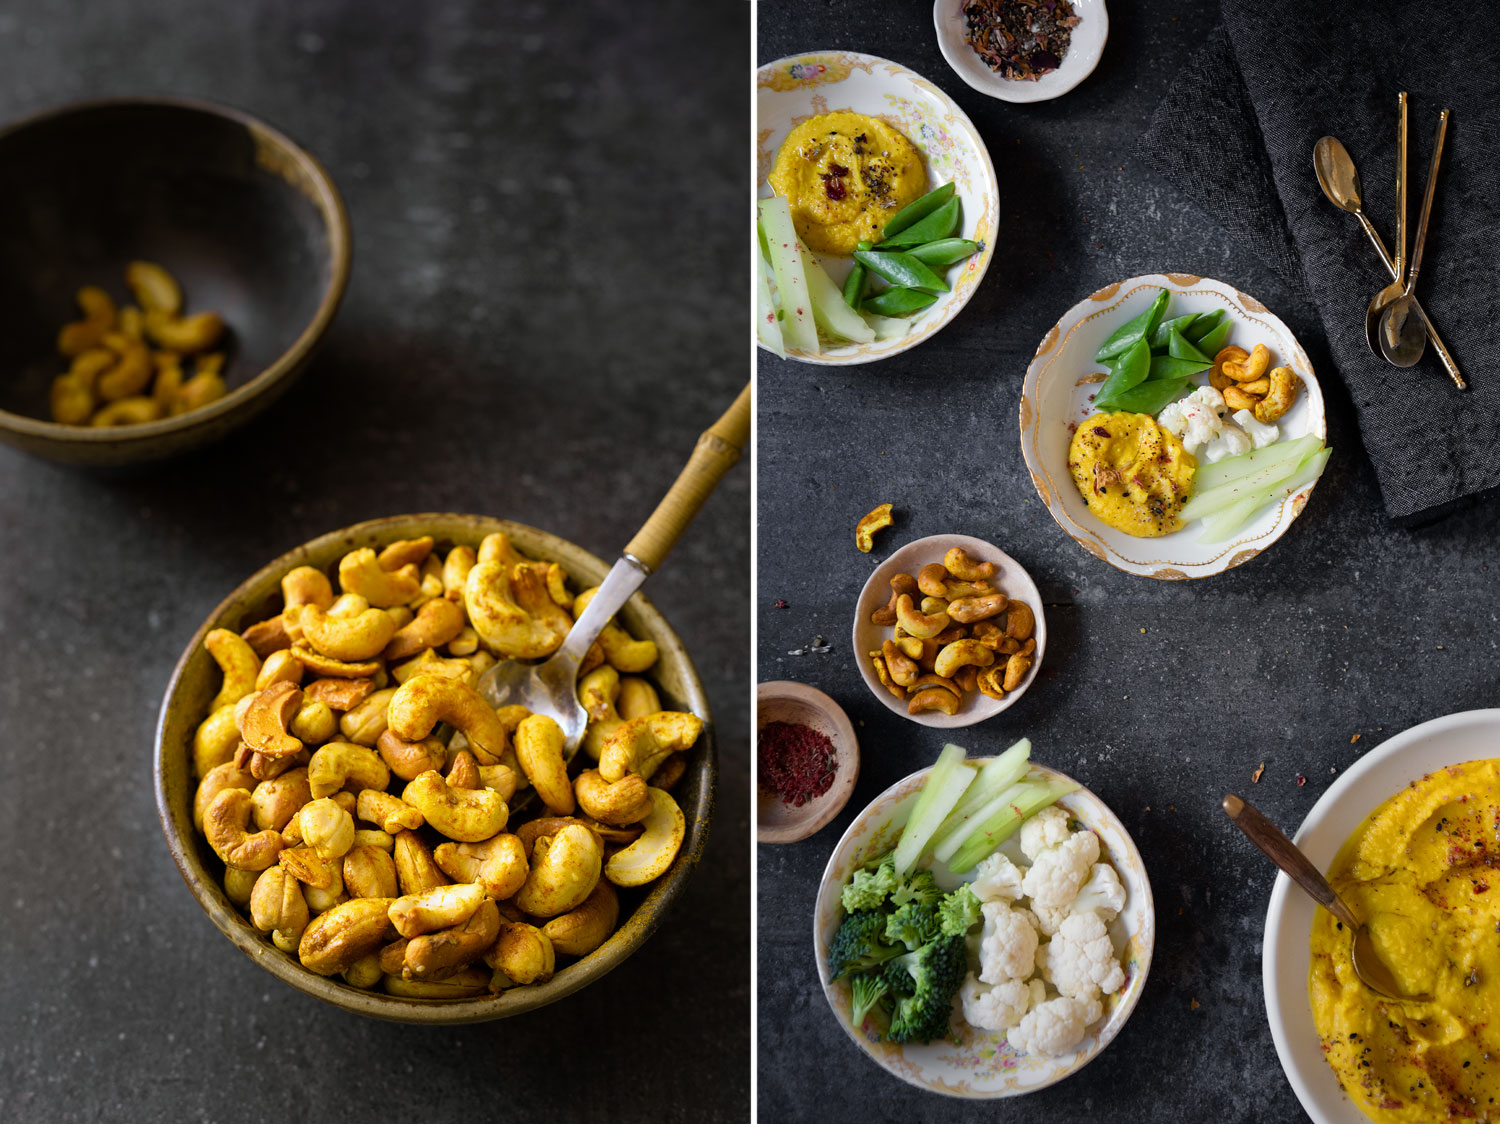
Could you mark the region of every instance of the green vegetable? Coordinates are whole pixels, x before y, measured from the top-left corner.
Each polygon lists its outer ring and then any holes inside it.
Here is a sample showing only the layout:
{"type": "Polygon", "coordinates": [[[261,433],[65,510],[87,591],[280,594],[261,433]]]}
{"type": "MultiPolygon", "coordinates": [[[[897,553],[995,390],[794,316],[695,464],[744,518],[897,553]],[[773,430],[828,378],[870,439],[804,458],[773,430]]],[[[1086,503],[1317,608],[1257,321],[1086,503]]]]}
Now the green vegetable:
{"type": "Polygon", "coordinates": [[[757,314],[756,319],[757,335],[761,343],[780,358],[785,359],[786,353],[774,300],[772,296],[766,274],[767,262],[758,262],[755,269],[757,284],[757,314]]]}
{"type": "Polygon", "coordinates": [[[945,897],[938,907],[938,920],[942,934],[946,936],[964,936],[982,920],[982,903],[969,883],[963,883],[957,890],[945,897]]]}
{"type": "Polygon", "coordinates": [[[1197,361],[1166,356],[1153,356],[1150,361],[1149,380],[1157,380],[1185,378],[1207,369],[1212,365],[1210,360],[1197,361]]]}
{"type": "Polygon", "coordinates": [[[1226,315],[1225,310],[1221,308],[1196,316],[1190,327],[1182,329],[1182,334],[1191,342],[1197,343],[1222,322],[1226,315]]]}
{"type": "Polygon", "coordinates": [[[903,876],[910,870],[925,847],[944,819],[961,798],[974,777],[974,771],[965,761],[965,750],[951,743],[944,747],[930,773],[915,803],[895,849],[893,859],[895,873],[903,876]]]}
{"type": "Polygon", "coordinates": [[[1165,310],[1170,295],[1168,290],[1163,289],[1144,312],[1122,326],[1109,336],[1095,355],[1096,361],[1102,362],[1123,353],[1139,342],[1150,340],[1165,310]]]}
{"type": "Polygon", "coordinates": [[[889,988],[882,975],[877,974],[855,976],[851,984],[852,1003],[851,1008],[852,1023],[856,1027],[862,1026],[866,1017],[888,993],[889,988]]]}
{"type": "Polygon", "coordinates": [[[1185,335],[1189,326],[1199,319],[1199,314],[1189,314],[1161,322],[1152,335],[1150,343],[1153,351],[1158,352],[1168,347],[1170,334],[1174,331],[1185,335]]]}
{"type": "Polygon", "coordinates": [[[1257,512],[1268,505],[1279,502],[1320,477],[1331,453],[1331,449],[1321,448],[1302,458],[1293,474],[1281,482],[1270,486],[1265,492],[1248,495],[1222,511],[1203,519],[1204,534],[1197,541],[1205,543],[1222,542],[1240,531],[1245,523],[1257,512]]]}
{"type": "Polygon", "coordinates": [[[960,802],[945,819],[932,840],[933,857],[940,861],[946,861],[970,831],[972,818],[997,795],[1010,787],[1026,773],[1031,745],[1029,740],[1023,738],[983,766],[960,802]]]}
{"type": "Polygon", "coordinates": [[[891,905],[897,907],[914,902],[921,905],[935,907],[943,897],[943,893],[931,871],[923,868],[912,872],[908,879],[892,893],[889,900],[891,905]]]}
{"type": "Polygon", "coordinates": [[[1185,377],[1150,380],[1105,400],[1102,396],[1094,401],[1095,408],[1112,412],[1128,412],[1154,415],[1171,402],[1182,396],[1189,384],[1189,379],[1185,377]]]}
{"type": "Polygon", "coordinates": [[[1117,358],[1111,366],[1111,373],[1102,385],[1096,395],[1096,405],[1102,401],[1112,399],[1145,381],[1149,375],[1152,359],[1147,341],[1143,338],[1138,340],[1117,358]]]}
{"type": "Polygon", "coordinates": [[[909,333],[911,327],[909,321],[903,318],[878,315],[867,310],[863,314],[868,325],[874,330],[877,340],[883,340],[903,337],[909,333]]]}
{"type": "Polygon", "coordinates": [[[1283,460],[1255,470],[1245,475],[1207,490],[1195,493],[1183,506],[1179,514],[1184,521],[1196,519],[1224,510],[1247,496],[1260,494],[1291,476],[1299,467],[1299,461],[1283,460]]]}
{"type": "Polygon", "coordinates": [[[922,244],[948,238],[959,227],[961,207],[959,198],[950,198],[925,217],[877,243],[877,249],[887,249],[922,244]]]}
{"type": "Polygon", "coordinates": [[[1023,821],[1079,787],[1075,782],[1053,779],[1027,783],[1019,793],[991,816],[980,821],[947,865],[953,874],[961,874],[971,869],[995,850],[1018,829],[1023,821]]]}
{"type": "Polygon", "coordinates": [[[809,256],[804,259],[804,272],[815,324],[828,336],[863,343],[873,342],[876,335],[855,310],[846,305],[839,287],[834,284],[817,260],[809,256]]]}
{"type": "Polygon", "coordinates": [[[893,864],[887,859],[872,870],[858,870],[842,890],[841,899],[844,909],[850,913],[876,909],[884,903],[892,893],[901,887],[901,881],[895,872],[893,864]]]}
{"type": "Polygon", "coordinates": [[[1193,341],[1201,352],[1209,356],[1215,356],[1226,344],[1233,329],[1233,321],[1225,318],[1207,333],[1193,341]]]}
{"type": "Polygon", "coordinates": [[[842,296],[845,303],[852,309],[857,311],[863,298],[866,286],[867,272],[866,268],[863,264],[856,262],[845,280],[842,290],[842,296]]]}
{"type": "Polygon", "coordinates": [[[865,298],[861,306],[861,311],[887,317],[905,316],[932,305],[938,299],[935,294],[905,287],[892,287],[865,298]]]}
{"type": "MultiPolygon", "coordinates": [[[[896,1043],[926,1042],[946,1036],[949,1031],[954,999],[968,971],[966,942],[960,936],[946,936],[893,961],[906,969],[912,980],[912,993],[899,999],[892,1010],[888,1040],[896,1043]]],[[[893,966],[885,976],[887,980],[898,970],[893,966]]]]}
{"type": "Polygon", "coordinates": [[[952,181],[931,191],[909,204],[887,221],[882,230],[882,238],[889,238],[907,229],[915,223],[933,213],[953,198],[956,186],[952,181]]]}
{"type": "Polygon", "coordinates": [[[890,944],[903,944],[908,951],[915,951],[934,940],[941,934],[938,914],[935,906],[912,901],[902,906],[886,918],[885,941],[890,944]]]}
{"type": "Polygon", "coordinates": [[[835,933],[829,947],[829,970],[832,979],[839,979],[851,973],[867,971],[904,952],[903,946],[892,946],[884,940],[887,915],[878,910],[849,913],[835,933]]]}
{"type": "Polygon", "coordinates": [[[1201,363],[1207,366],[1212,366],[1212,359],[1206,356],[1179,332],[1175,330],[1170,332],[1167,346],[1169,355],[1174,358],[1201,363]]]}
{"type": "Polygon", "coordinates": [[[802,255],[787,201],[784,197],[776,196],[759,202],[759,214],[766,241],[766,249],[776,277],[780,307],[784,315],[779,323],[786,348],[815,356],[820,350],[802,255]]]}
{"type": "Polygon", "coordinates": [[[1257,469],[1288,459],[1299,463],[1322,446],[1321,440],[1313,433],[1294,440],[1277,442],[1266,447],[1223,459],[1214,463],[1201,466],[1194,476],[1194,493],[1200,493],[1224,483],[1244,476],[1257,469]]]}
{"type": "Polygon", "coordinates": [[[907,253],[928,265],[948,265],[969,257],[979,249],[979,244],[970,240],[959,238],[947,238],[912,247],[907,253]]]}
{"type": "Polygon", "coordinates": [[[853,256],[857,262],[894,285],[937,292],[948,291],[949,287],[946,282],[920,261],[908,254],[897,252],[856,251],[853,256]]]}

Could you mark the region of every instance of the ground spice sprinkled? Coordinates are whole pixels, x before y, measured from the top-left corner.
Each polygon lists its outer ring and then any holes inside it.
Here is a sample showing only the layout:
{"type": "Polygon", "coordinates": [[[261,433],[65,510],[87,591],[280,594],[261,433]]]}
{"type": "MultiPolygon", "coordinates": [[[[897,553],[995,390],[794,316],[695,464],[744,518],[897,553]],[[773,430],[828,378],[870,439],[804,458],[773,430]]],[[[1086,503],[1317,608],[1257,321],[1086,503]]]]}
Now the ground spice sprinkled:
{"type": "Polygon", "coordinates": [[[1034,81],[1058,68],[1070,44],[1072,31],[1080,22],[1069,0],[965,0],[963,9],[966,23],[965,39],[987,65],[1002,77],[1015,80],[1034,81]]]}
{"type": "Polygon", "coordinates": [[[784,803],[799,806],[829,791],[839,766],[831,742],[827,736],[804,725],[784,722],[771,722],[760,730],[758,745],[759,784],[777,794],[784,803]]]}

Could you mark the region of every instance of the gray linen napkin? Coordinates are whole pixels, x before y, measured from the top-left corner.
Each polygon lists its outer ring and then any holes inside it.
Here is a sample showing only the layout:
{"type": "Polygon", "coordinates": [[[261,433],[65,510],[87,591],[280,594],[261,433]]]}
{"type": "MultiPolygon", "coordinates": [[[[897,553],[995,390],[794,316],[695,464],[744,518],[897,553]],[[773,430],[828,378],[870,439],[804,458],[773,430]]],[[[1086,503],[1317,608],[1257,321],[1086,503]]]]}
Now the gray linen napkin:
{"type": "Polygon", "coordinates": [[[1141,152],[1165,179],[1216,216],[1228,232],[1305,292],[1319,311],[1337,371],[1348,388],[1389,516],[1404,521],[1500,484],[1500,160],[1500,7],[1457,8],[1391,0],[1222,0],[1222,24],[1174,82],[1141,142],[1141,152]],[[1394,253],[1397,92],[1410,96],[1408,250],[1411,254],[1438,112],[1452,110],[1417,293],[1470,384],[1468,393],[1454,388],[1431,345],[1419,365],[1403,371],[1371,356],[1363,335],[1366,305],[1388,276],[1356,220],[1324,199],[1313,170],[1312,146],[1325,133],[1343,140],[1360,171],[1365,211],[1394,253]]]}

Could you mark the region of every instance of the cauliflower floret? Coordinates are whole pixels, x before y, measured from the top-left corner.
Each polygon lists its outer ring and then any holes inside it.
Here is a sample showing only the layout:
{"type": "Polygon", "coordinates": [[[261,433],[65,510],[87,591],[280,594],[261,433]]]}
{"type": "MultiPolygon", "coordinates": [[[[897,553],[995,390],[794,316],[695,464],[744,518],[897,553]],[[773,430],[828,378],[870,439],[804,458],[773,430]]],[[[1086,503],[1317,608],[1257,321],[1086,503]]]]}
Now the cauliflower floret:
{"type": "Polygon", "coordinates": [[[1279,427],[1273,423],[1269,424],[1258,421],[1250,410],[1242,409],[1235,412],[1233,418],[1235,422],[1251,439],[1255,448],[1260,449],[1275,443],[1280,437],[1279,427]]]}
{"type": "Polygon", "coordinates": [[[1231,456],[1239,455],[1251,451],[1253,439],[1237,426],[1226,422],[1222,424],[1218,433],[1203,449],[1201,458],[1209,463],[1213,463],[1231,456]]]}
{"type": "Polygon", "coordinates": [[[1043,851],[1059,845],[1066,841],[1070,834],[1068,827],[1069,815],[1062,809],[1054,804],[1043,809],[1023,822],[1020,831],[1020,848],[1027,858],[1034,862],[1043,851]]]}
{"type": "Polygon", "coordinates": [[[979,980],[989,984],[998,984],[1008,980],[1025,980],[1033,973],[1038,936],[1034,918],[1028,910],[1011,907],[1007,902],[985,902],[982,909],[984,921],[981,935],[979,980]]]}
{"type": "Polygon", "coordinates": [[[973,892],[983,901],[1013,901],[1020,897],[1022,880],[1024,872],[1003,853],[996,851],[981,861],[977,869],[977,876],[972,884],[973,892]]]}
{"type": "Polygon", "coordinates": [[[1034,983],[1038,977],[1042,981],[1050,981],[1049,952],[1049,942],[1040,942],[1037,948],[1034,959],[1034,983]]]}
{"type": "Polygon", "coordinates": [[[1211,386],[1201,386],[1183,398],[1164,407],[1157,416],[1158,423],[1180,438],[1188,452],[1196,454],[1199,448],[1207,445],[1220,435],[1222,425],[1221,416],[1227,408],[1221,393],[1211,386]]]}
{"type": "Polygon", "coordinates": [[[1073,1049],[1083,1038],[1089,1026],[1100,1017],[1102,1010],[1098,1001],[1061,996],[1033,1007],[1024,1015],[1019,1024],[1008,1032],[1007,1039],[1013,1049],[1026,1054],[1059,1055],[1073,1049]]]}
{"type": "MultiPolygon", "coordinates": [[[[1090,877],[1080,890],[1069,908],[1071,912],[1079,913],[1087,911],[1096,912],[1106,923],[1116,918],[1125,907],[1126,893],[1115,870],[1106,863],[1098,862],[1092,867],[1090,877]]],[[[1056,932],[1056,928],[1047,929],[1047,922],[1037,910],[1040,927],[1044,933],[1050,937],[1056,932]]],[[[1062,924],[1059,917],[1057,924],[1062,924]]]]}
{"type": "Polygon", "coordinates": [[[1059,907],[1034,906],[1033,912],[1037,918],[1039,930],[1043,936],[1048,937],[1054,936],[1062,922],[1069,914],[1073,908],[1072,903],[1059,907]]]}
{"type": "Polygon", "coordinates": [[[1037,1007],[1046,1000],[1046,986],[1042,979],[1034,978],[1027,983],[1030,994],[1030,1007],[1037,1007]]]}
{"type": "Polygon", "coordinates": [[[1091,831],[1081,831],[1071,835],[1062,843],[1041,852],[1023,879],[1022,890],[1036,907],[1055,908],[1069,905],[1089,876],[1090,869],[1100,856],[1097,836],[1091,831]]]}
{"type": "Polygon", "coordinates": [[[1090,911],[1069,915],[1049,944],[1046,961],[1050,980],[1062,995],[1083,999],[1112,994],[1124,985],[1124,974],[1116,958],[1102,918],[1097,913],[1090,911]]]}
{"type": "Polygon", "coordinates": [[[967,976],[960,990],[964,1020],[979,1029],[1003,1033],[1017,1025],[1031,1005],[1032,991],[1028,984],[1020,980],[1008,980],[992,986],[981,983],[971,971],[967,976]]]}

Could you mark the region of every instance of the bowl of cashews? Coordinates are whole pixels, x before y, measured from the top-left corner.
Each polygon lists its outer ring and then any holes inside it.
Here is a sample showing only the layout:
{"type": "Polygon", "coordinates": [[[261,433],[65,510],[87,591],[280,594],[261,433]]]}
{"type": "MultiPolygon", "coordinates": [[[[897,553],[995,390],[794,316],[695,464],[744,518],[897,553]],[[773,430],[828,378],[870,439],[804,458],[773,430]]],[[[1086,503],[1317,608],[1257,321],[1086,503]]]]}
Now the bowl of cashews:
{"type": "Polygon", "coordinates": [[[706,842],[716,769],[712,724],[703,688],[680,640],[650,602],[636,593],[582,663],[578,695],[590,718],[582,745],[569,765],[557,722],[517,706],[492,708],[474,686],[498,658],[541,659],[556,649],[609,567],[571,542],[521,524],[471,515],[430,514],[389,517],[322,535],[275,560],[238,587],[197,630],[176,666],[162,706],[155,749],[156,798],[169,849],[190,890],[217,928],[260,966],[301,991],[358,1014],[413,1023],[465,1023],[508,1017],[561,999],[615,968],[643,944],[682,889],[706,842]]]}

